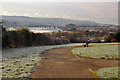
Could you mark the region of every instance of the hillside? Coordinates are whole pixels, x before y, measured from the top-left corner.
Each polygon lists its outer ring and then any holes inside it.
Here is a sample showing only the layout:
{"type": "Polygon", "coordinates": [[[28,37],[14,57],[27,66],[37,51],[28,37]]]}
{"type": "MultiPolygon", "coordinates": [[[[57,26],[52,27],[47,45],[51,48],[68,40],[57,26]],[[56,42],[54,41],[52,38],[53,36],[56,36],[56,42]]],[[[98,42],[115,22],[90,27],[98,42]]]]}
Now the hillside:
{"type": "Polygon", "coordinates": [[[86,25],[86,26],[89,25],[89,26],[92,25],[96,25],[100,24],[92,21],[89,21],[85,20],[87,21],[81,20],[73,20],[69,19],[55,18],[40,18],[34,17],[20,16],[2,16],[2,19],[4,23],[4,25],[3,23],[4,27],[12,27],[10,26],[15,27],[20,27],[24,26],[27,27],[31,25],[50,25],[62,27],[65,27],[66,25],[72,23],[70,24],[75,24],[79,26],[86,25]]]}

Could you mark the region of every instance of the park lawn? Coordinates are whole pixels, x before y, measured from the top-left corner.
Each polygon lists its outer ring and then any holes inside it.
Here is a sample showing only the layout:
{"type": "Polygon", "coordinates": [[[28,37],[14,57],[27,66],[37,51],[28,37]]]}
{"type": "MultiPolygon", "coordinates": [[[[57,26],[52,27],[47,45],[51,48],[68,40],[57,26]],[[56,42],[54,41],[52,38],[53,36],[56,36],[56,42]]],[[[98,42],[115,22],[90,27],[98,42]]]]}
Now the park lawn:
{"type": "MultiPolygon", "coordinates": [[[[38,64],[41,59],[42,58],[38,55],[44,51],[46,51],[46,50],[60,47],[71,46],[82,46],[81,42],[80,44],[68,44],[64,45],[48,46],[42,46],[36,47],[24,48],[22,49],[16,48],[15,51],[17,51],[17,55],[15,55],[14,51],[15,50],[11,51],[11,49],[7,51],[4,51],[8,53],[4,53],[7,54],[9,57],[8,58],[6,57],[2,59],[2,78],[29,78],[31,74],[34,70],[35,68],[38,64]]],[[[89,44],[93,46],[98,45],[104,45],[105,43],[98,44],[92,43],[89,44]]],[[[118,44],[116,43],[110,43],[113,44],[118,44]]],[[[109,43],[106,44],[109,45],[109,43]]]]}
{"type": "Polygon", "coordinates": [[[25,55],[20,58],[12,57],[14,58],[7,59],[3,59],[2,66],[2,78],[29,78],[31,73],[32,73],[35,67],[36,65],[37,67],[37,64],[41,58],[40,58],[38,54],[32,54],[25,56],[25,55]]]}
{"type": "Polygon", "coordinates": [[[98,78],[105,78],[118,79],[119,78],[120,80],[119,71],[120,67],[113,67],[109,68],[103,68],[97,70],[97,72],[96,70],[94,74],[98,76],[98,78]]]}
{"type": "MultiPolygon", "coordinates": [[[[92,44],[92,46],[90,47],[86,47],[74,48],[72,51],[72,52],[75,56],[78,52],[79,56],[84,57],[86,57],[96,59],[120,59],[120,57],[118,53],[119,53],[119,49],[118,49],[120,45],[111,45],[107,44],[105,45],[101,44],[103,45],[99,44],[94,45],[96,44],[92,44]]],[[[98,71],[92,71],[90,68],[90,72],[92,72],[96,79],[97,78],[108,78],[114,79],[118,80],[116,79],[120,78],[118,75],[119,75],[118,72],[118,71],[120,68],[120,67],[111,67],[109,68],[103,68],[96,70],[98,71]]]]}
{"type": "Polygon", "coordinates": [[[99,46],[85,47],[76,48],[72,50],[72,53],[76,55],[77,54],[79,54],[79,56],[84,57],[86,57],[98,59],[119,59],[120,57],[118,53],[118,46],[120,46],[120,45],[99,45],[99,46]]]}

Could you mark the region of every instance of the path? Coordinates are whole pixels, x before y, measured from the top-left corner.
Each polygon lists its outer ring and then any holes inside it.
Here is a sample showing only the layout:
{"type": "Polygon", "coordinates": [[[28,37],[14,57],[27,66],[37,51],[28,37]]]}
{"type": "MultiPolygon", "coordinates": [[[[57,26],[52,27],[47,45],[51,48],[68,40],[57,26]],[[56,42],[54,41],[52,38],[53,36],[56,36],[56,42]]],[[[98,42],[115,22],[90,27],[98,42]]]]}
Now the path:
{"type": "Polygon", "coordinates": [[[80,61],[79,62],[73,54],[71,54],[70,50],[74,48],[77,48],[75,47],[62,47],[64,48],[60,48],[54,49],[44,52],[44,54],[40,54],[40,57],[46,57],[49,59],[42,59],[40,62],[40,64],[36,69],[31,76],[31,78],[94,78],[92,74],[89,71],[89,69],[96,70],[100,68],[107,67],[111,67],[116,66],[114,67],[118,66],[118,62],[117,60],[113,60],[97,59],[91,59],[82,57],[80,61]]]}

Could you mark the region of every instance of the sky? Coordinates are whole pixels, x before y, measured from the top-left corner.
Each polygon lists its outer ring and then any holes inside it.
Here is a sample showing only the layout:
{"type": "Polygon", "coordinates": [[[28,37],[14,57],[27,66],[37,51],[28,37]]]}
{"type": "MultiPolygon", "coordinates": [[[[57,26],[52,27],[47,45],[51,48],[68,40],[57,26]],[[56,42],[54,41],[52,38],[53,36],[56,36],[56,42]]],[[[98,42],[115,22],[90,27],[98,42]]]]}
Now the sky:
{"type": "Polygon", "coordinates": [[[119,0],[103,0],[105,1],[99,0],[100,1],[96,0],[87,1],[89,0],[84,0],[84,3],[83,0],[68,0],[64,1],[60,0],[55,1],[55,0],[37,0],[29,0],[29,3],[28,0],[3,0],[1,4],[1,9],[2,13],[0,13],[0,15],[17,16],[25,16],[34,17],[57,18],[73,19],[76,20],[88,20],[97,22],[101,23],[110,24],[117,24],[118,20],[118,5],[117,1],[119,0]]]}
{"type": "Polygon", "coordinates": [[[27,1],[32,2],[116,2],[120,1],[120,0],[0,0],[3,2],[29,2],[27,1]]]}

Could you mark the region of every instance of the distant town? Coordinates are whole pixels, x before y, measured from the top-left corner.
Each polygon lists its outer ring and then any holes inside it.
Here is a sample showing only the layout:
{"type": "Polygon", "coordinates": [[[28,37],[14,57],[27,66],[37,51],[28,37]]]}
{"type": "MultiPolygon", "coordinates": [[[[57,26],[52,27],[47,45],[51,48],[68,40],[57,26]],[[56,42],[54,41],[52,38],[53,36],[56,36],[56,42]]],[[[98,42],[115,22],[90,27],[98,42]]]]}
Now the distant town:
{"type": "Polygon", "coordinates": [[[3,16],[3,20],[1,21],[0,25],[2,28],[2,40],[4,40],[3,45],[3,47],[10,47],[15,48],[13,47],[27,46],[31,46],[48,45],[56,45],[72,43],[84,43],[88,40],[91,40],[91,42],[96,43],[116,42],[120,41],[119,40],[118,35],[119,37],[120,33],[118,32],[119,28],[119,26],[110,24],[104,24],[98,23],[91,21],[85,21],[75,20],[56,18],[36,18],[20,16],[3,16]]]}
{"type": "MultiPolygon", "coordinates": [[[[114,25],[102,25],[88,26],[77,26],[74,24],[70,24],[66,25],[66,27],[60,27],[49,25],[37,25],[29,26],[25,27],[27,28],[31,31],[37,33],[44,33],[46,30],[46,32],[50,32],[65,31],[88,31],[93,32],[91,31],[95,32],[99,32],[108,31],[109,33],[113,33],[117,31],[118,30],[118,26],[114,25]]],[[[15,30],[21,27],[16,27],[18,26],[14,27],[6,27],[7,30],[12,31],[10,30],[15,30]]],[[[24,28],[23,26],[22,28],[24,28]]]]}

